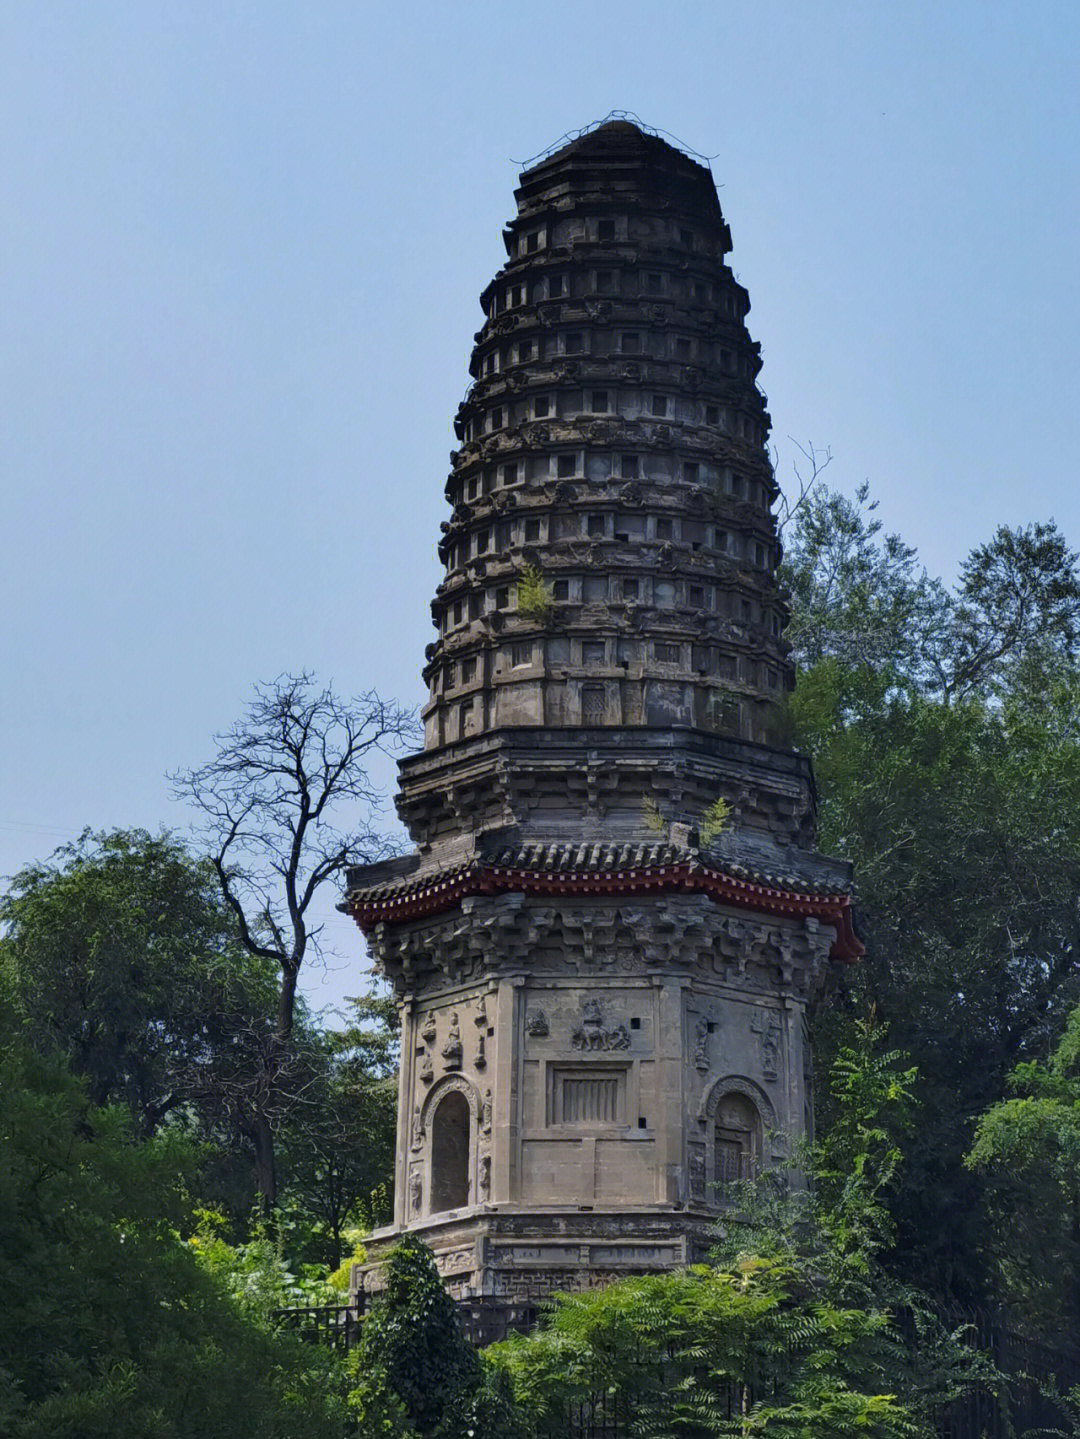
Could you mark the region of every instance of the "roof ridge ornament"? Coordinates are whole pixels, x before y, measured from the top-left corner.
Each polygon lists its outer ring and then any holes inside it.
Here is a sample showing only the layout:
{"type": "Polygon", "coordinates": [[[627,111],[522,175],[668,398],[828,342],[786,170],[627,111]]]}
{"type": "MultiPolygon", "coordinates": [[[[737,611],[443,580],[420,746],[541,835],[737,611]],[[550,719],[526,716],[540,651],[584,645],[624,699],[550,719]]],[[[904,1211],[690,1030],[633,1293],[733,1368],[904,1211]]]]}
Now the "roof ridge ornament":
{"type": "Polygon", "coordinates": [[[707,155],[695,150],[670,132],[650,125],[640,119],[635,112],[619,109],[613,109],[600,119],[589,123],[579,129],[567,131],[550,146],[525,161],[511,158],[511,163],[524,170],[529,169],[556,153],[561,149],[610,123],[621,122],[631,124],[643,133],[663,140],[690,158],[702,164],[711,171],[712,160],[719,158],[719,154],[707,155]]]}

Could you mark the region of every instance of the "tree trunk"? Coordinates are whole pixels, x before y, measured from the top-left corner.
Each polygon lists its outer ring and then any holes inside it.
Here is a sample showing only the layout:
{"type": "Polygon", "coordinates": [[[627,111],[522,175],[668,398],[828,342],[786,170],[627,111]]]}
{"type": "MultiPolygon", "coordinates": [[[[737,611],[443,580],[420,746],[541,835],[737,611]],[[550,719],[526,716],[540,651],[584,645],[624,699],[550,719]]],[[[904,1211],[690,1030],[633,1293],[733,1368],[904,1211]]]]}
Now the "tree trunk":
{"type": "Polygon", "coordinates": [[[264,1216],[269,1218],[276,1204],[277,1187],[274,1137],[271,1124],[266,1114],[259,1111],[246,1128],[254,1149],[255,1176],[264,1216]]]}

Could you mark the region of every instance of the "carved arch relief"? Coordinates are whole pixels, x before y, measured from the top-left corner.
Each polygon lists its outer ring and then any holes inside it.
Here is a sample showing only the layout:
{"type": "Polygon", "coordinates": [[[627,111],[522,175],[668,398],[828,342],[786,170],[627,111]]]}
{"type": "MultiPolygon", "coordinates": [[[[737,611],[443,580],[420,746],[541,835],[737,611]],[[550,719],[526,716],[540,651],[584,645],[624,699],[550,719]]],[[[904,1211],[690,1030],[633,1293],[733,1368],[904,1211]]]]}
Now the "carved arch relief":
{"type": "Polygon", "coordinates": [[[413,1157],[410,1162],[408,1193],[411,1219],[468,1207],[476,1202],[482,1178],[490,1175],[490,1156],[479,1152],[486,1135],[484,1106],[477,1088],[461,1074],[450,1074],[434,1085],[414,1114],[413,1157]]]}
{"type": "MultiPolygon", "coordinates": [[[[724,1185],[735,1180],[752,1178],[759,1168],[773,1159],[777,1148],[773,1135],[776,1125],[775,1109],[765,1090],[744,1075],[726,1075],[705,1086],[697,1116],[704,1129],[704,1153],[692,1170],[693,1197],[715,1206],[722,1202],[724,1185]]],[[[697,1150],[702,1153],[699,1140],[697,1150]]]]}

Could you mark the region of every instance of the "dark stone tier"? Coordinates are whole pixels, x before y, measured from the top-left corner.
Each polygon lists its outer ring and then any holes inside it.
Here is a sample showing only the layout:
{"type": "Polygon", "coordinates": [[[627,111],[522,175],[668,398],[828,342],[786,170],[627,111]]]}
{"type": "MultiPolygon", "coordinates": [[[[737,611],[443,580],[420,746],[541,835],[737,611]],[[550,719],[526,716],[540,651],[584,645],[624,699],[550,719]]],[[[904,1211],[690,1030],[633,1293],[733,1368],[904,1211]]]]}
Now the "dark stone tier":
{"type": "Polygon", "coordinates": [[[657,138],[617,121],[590,133],[522,174],[517,215],[504,234],[509,259],[481,297],[486,317],[470,361],[475,381],[457,415],[459,439],[446,492],[454,508],[439,548],[447,569],[431,609],[440,636],[428,650],[427,749],[496,729],[515,726],[682,725],[761,742],[776,742],[775,704],[792,682],[782,631],[788,615],[775,578],[780,551],[771,505],[777,493],[766,445],[770,421],[756,380],[761,357],[745,326],[749,298],[724,261],[731,242],[708,170],[657,138]]]}

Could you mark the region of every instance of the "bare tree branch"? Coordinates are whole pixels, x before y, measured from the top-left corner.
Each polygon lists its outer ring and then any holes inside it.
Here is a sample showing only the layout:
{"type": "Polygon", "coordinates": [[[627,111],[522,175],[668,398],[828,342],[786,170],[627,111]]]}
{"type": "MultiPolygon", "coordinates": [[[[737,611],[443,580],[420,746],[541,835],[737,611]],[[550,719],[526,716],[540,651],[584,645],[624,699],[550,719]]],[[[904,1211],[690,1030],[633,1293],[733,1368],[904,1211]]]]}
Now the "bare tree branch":
{"type": "Polygon", "coordinates": [[[320,926],[312,926],[308,913],[319,891],[350,866],[391,854],[393,847],[376,825],[381,797],[364,767],[372,752],[398,753],[417,741],[416,715],[370,691],[348,702],[317,686],[311,676],[303,672],[258,685],[244,717],[217,738],[217,755],[202,766],[171,775],[175,796],[192,804],[201,817],[200,836],[209,845],[223,898],[236,921],[240,940],[250,953],[276,963],[280,976],[278,1015],[272,1034],[258,1048],[257,1074],[237,1085],[247,1093],[237,1099],[256,1150],[262,1193],[268,1204],[274,1202],[273,1123],[289,1061],[299,974],[309,948],[318,953],[320,926]]]}
{"type": "MultiPolygon", "coordinates": [[[[789,440],[803,458],[803,467],[796,461],[791,465],[799,492],[794,500],[789,499],[787,492],[781,490],[777,518],[777,533],[781,537],[807,503],[825,470],[833,459],[831,448],[817,449],[811,441],[804,445],[789,436],[789,440]]],[[[778,452],[773,451],[773,470],[778,469],[778,452]]]]}

